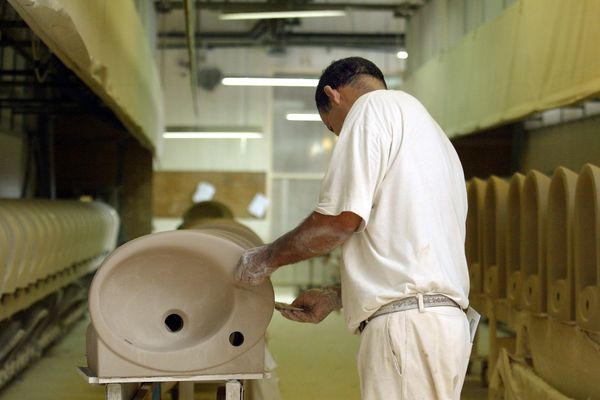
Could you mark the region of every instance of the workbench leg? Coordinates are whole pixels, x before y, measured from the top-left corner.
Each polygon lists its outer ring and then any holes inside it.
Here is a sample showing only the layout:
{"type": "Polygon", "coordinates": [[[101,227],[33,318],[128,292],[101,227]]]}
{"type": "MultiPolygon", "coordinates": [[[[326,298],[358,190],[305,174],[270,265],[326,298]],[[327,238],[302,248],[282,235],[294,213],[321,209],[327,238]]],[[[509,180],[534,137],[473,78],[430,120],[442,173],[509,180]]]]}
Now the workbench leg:
{"type": "Polygon", "coordinates": [[[106,385],[106,400],[129,400],[133,399],[137,392],[140,387],[140,383],[112,383],[106,385]]]}
{"type": "Polygon", "coordinates": [[[231,380],[226,382],[226,400],[243,400],[244,395],[243,392],[243,387],[242,383],[238,380],[231,380]]]}
{"type": "Polygon", "coordinates": [[[151,388],[151,399],[154,400],[161,400],[162,397],[161,384],[160,382],[155,382],[157,383],[152,383],[151,388]]]}
{"type": "Polygon", "coordinates": [[[184,381],[186,382],[179,382],[178,385],[178,399],[181,400],[194,400],[194,382],[184,381]]]}

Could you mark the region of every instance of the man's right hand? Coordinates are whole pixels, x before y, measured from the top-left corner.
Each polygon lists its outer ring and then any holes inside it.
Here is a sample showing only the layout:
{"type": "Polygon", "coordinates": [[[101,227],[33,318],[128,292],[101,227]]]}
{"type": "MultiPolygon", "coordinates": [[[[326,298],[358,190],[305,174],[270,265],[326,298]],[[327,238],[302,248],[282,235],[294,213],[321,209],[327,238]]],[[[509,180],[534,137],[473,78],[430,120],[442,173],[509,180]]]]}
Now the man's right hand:
{"type": "Polygon", "coordinates": [[[300,294],[291,305],[303,309],[303,311],[280,310],[281,314],[286,318],[298,322],[319,323],[334,310],[341,308],[341,300],[339,290],[335,288],[324,288],[320,289],[310,289],[300,294]]]}
{"type": "Polygon", "coordinates": [[[263,284],[277,268],[273,267],[269,265],[269,257],[271,250],[268,244],[247,250],[243,253],[239,260],[233,277],[238,281],[248,284],[252,286],[257,286],[263,284]]]}

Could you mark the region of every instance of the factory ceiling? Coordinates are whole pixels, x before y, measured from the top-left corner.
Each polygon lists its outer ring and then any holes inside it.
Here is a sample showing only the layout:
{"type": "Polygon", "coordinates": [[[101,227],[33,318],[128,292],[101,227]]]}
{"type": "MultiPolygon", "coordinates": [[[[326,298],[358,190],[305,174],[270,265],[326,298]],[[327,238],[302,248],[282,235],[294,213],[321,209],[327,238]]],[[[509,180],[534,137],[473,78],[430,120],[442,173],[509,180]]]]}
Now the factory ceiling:
{"type": "Polygon", "coordinates": [[[405,19],[423,4],[423,0],[361,2],[349,0],[333,2],[292,0],[272,1],[255,1],[157,0],[154,5],[159,14],[158,27],[158,48],[185,48],[189,46],[189,36],[186,32],[186,18],[192,17],[194,46],[198,48],[237,47],[264,47],[276,51],[283,51],[290,46],[310,46],[366,48],[373,50],[392,51],[404,46],[405,19]],[[220,19],[221,14],[276,11],[319,11],[321,10],[336,10],[346,12],[344,17],[238,20],[233,21],[220,19]]]}

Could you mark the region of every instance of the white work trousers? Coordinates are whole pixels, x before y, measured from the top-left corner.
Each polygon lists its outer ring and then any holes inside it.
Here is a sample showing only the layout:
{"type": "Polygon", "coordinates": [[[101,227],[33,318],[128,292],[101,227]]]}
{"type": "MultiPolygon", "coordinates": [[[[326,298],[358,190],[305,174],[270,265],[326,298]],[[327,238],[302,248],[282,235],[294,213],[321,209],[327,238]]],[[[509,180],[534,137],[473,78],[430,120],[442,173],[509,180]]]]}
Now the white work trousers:
{"type": "Polygon", "coordinates": [[[471,348],[468,322],[465,313],[457,307],[432,307],[391,313],[374,318],[362,332],[358,357],[358,366],[363,400],[445,400],[450,399],[459,400],[465,376],[471,348]]]}

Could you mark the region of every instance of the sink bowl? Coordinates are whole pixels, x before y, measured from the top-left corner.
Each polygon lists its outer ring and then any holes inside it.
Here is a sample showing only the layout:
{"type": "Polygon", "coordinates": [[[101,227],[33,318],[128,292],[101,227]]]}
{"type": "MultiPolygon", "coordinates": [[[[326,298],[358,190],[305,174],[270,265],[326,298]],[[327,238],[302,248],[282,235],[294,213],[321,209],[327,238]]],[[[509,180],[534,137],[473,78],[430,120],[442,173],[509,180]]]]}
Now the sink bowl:
{"type": "Polygon", "coordinates": [[[89,295],[89,306],[92,323],[88,331],[88,366],[101,377],[128,376],[159,376],[176,373],[186,375],[264,372],[264,335],[273,313],[273,288],[269,281],[255,288],[242,285],[233,279],[235,267],[243,250],[254,245],[230,227],[220,229],[216,223],[205,230],[181,230],[148,235],[129,242],[115,250],[105,261],[94,278],[89,295]]]}

